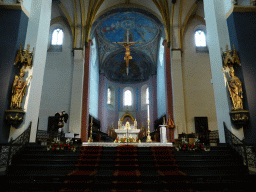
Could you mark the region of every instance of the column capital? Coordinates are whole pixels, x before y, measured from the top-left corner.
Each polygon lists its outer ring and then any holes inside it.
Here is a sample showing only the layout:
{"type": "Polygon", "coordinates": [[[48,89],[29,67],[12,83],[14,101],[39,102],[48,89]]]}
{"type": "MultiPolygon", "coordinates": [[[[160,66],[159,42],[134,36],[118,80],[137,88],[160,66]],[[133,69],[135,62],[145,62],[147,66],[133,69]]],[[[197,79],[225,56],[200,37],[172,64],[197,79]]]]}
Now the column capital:
{"type": "Polygon", "coordinates": [[[166,39],[165,39],[162,44],[163,46],[167,46],[169,49],[171,44],[170,41],[168,43],[166,39]]]}
{"type": "Polygon", "coordinates": [[[93,43],[91,39],[89,39],[88,43],[86,40],[85,45],[85,47],[88,48],[88,47],[93,45],[93,43]]]}

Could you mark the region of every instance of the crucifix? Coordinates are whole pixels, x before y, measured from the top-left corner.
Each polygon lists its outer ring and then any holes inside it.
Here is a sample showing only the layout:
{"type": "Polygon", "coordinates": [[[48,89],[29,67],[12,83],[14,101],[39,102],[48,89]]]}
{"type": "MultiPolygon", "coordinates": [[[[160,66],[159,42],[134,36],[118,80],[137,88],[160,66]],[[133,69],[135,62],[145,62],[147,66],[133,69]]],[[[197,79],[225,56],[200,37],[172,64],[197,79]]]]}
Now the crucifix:
{"type": "Polygon", "coordinates": [[[130,56],[130,46],[131,46],[138,43],[143,43],[141,42],[129,42],[129,30],[127,30],[127,41],[125,42],[114,42],[112,43],[118,44],[124,46],[124,47],[126,50],[124,60],[126,60],[126,69],[127,75],[128,77],[129,67],[128,69],[129,65],[129,60],[132,59],[132,56],[130,56]]]}

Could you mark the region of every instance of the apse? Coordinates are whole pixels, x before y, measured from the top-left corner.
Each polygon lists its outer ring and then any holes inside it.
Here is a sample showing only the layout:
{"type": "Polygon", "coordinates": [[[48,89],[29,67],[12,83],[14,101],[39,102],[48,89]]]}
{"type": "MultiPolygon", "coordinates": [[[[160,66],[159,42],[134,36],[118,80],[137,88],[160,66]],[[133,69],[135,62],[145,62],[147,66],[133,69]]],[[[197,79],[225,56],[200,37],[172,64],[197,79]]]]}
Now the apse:
{"type": "Polygon", "coordinates": [[[103,74],[111,81],[123,83],[132,83],[147,81],[151,75],[156,75],[157,61],[157,56],[160,37],[163,36],[162,24],[154,15],[144,10],[137,8],[118,8],[109,11],[103,14],[97,19],[92,27],[92,34],[97,38],[99,58],[99,69],[101,74],[103,74]],[[129,59],[128,74],[125,72],[126,68],[125,54],[126,50],[121,42],[135,42],[135,45],[130,46],[130,50],[132,59],[129,59]]]}

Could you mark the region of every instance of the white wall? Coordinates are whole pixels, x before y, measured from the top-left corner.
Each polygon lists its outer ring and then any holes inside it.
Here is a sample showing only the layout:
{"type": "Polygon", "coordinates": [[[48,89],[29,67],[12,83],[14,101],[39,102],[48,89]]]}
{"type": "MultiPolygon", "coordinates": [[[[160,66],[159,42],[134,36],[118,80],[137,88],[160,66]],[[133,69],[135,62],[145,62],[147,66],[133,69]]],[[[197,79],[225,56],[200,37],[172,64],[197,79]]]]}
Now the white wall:
{"type": "Polygon", "coordinates": [[[214,96],[213,86],[211,83],[211,72],[209,54],[204,52],[205,53],[196,53],[195,41],[194,36],[194,31],[198,28],[195,26],[202,25],[202,24],[199,20],[193,19],[188,25],[186,32],[185,32],[183,44],[184,46],[184,50],[182,58],[182,64],[184,87],[185,106],[186,116],[186,121],[188,133],[195,132],[195,126],[194,117],[208,117],[208,124],[209,130],[217,130],[218,128],[217,124],[215,103],[214,96]]]}
{"type": "MultiPolygon", "coordinates": [[[[70,104],[72,84],[73,59],[73,55],[71,51],[72,49],[72,42],[71,33],[70,29],[66,26],[64,22],[60,21],[60,23],[51,25],[50,30],[50,34],[51,34],[53,30],[57,27],[61,27],[64,31],[64,37],[62,49],[62,52],[51,52],[50,53],[48,49],[45,71],[43,86],[42,91],[42,97],[40,105],[39,122],[39,130],[47,130],[48,124],[48,116],[54,116],[56,112],[60,112],[64,109],[66,113],[70,114],[70,104]]],[[[70,119],[64,126],[64,132],[68,132],[69,123],[70,119]]],[[[51,35],[50,35],[49,34],[49,44],[50,40],[51,35]]]]}

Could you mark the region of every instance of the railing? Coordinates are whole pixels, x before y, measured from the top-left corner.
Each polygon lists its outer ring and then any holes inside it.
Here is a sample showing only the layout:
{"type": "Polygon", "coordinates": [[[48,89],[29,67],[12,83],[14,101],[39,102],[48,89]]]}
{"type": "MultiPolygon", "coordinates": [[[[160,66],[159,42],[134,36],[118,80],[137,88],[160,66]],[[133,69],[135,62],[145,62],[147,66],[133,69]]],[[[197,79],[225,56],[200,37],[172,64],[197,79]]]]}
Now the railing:
{"type": "Polygon", "coordinates": [[[224,126],[225,135],[226,143],[232,148],[240,154],[241,157],[242,155],[244,165],[245,165],[249,168],[255,169],[256,167],[256,149],[255,145],[245,143],[235,136],[231,131],[227,129],[225,122],[223,122],[224,126]]]}
{"type": "Polygon", "coordinates": [[[8,143],[0,143],[0,168],[3,170],[7,171],[9,165],[11,165],[11,161],[14,154],[21,148],[26,144],[29,142],[31,129],[32,122],[30,122],[29,127],[19,136],[14,140],[12,140],[8,143]]]}

